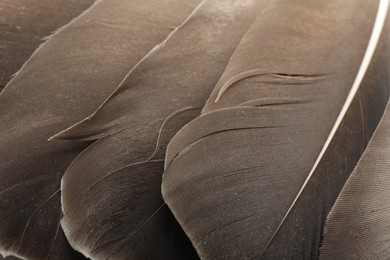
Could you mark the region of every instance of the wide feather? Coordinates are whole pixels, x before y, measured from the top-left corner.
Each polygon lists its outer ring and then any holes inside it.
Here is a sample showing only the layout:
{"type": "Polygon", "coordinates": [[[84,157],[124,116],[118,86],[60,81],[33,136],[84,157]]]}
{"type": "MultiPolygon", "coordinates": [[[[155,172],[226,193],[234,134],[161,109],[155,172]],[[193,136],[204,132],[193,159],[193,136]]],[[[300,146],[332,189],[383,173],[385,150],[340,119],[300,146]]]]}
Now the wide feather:
{"type": "Polygon", "coordinates": [[[274,0],[264,15],[258,18],[244,37],[199,117],[182,128],[169,143],[162,189],[164,199],[194,245],[202,259],[313,259],[317,257],[323,223],[345,181],[356,163],[381,116],[388,99],[389,66],[388,25],[383,30],[383,23],[389,1],[344,1],[274,0]]]}
{"type": "Polygon", "coordinates": [[[179,129],[198,114],[224,70],[232,54],[243,36],[258,14],[266,8],[270,0],[208,0],[203,3],[190,18],[161,45],[149,54],[138,66],[133,69],[118,89],[92,116],[71,128],[55,136],[55,139],[88,140],[99,139],[79,156],[68,169],[62,180],[62,200],[64,215],[62,225],[69,240],[87,255],[97,259],[187,259],[197,257],[191,245],[183,245],[185,235],[178,232],[172,236],[170,229],[181,231],[162,199],[160,187],[163,169],[166,144],[179,129]]]}
{"type": "Polygon", "coordinates": [[[13,74],[17,72],[26,60],[30,57],[33,52],[40,44],[43,37],[50,35],[53,31],[69,22],[72,18],[77,16],[94,2],[94,0],[81,0],[77,1],[61,0],[41,0],[37,1],[27,0],[11,0],[9,1],[0,1],[0,70],[0,91],[8,82],[13,74]]]}
{"type": "Polygon", "coordinates": [[[390,201],[389,203],[390,192],[390,102],[387,107],[384,115],[359,162],[341,192],[326,221],[324,233],[324,241],[320,253],[320,259],[373,259],[380,260],[389,259],[390,253],[390,238],[389,234],[390,212],[390,201]]]}
{"type": "Polygon", "coordinates": [[[58,31],[40,47],[5,88],[0,96],[0,131],[2,135],[0,142],[0,247],[3,254],[15,254],[31,259],[75,259],[69,248],[60,226],[61,210],[59,192],[61,178],[66,169],[74,158],[86,147],[86,143],[66,142],[47,142],[50,136],[84,118],[94,111],[116,87],[132,67],[157,44],[158,44],[191,13],[200,1],[162,0],[145,1],[141,0],[100,0],[79,17],[58,31]]]}

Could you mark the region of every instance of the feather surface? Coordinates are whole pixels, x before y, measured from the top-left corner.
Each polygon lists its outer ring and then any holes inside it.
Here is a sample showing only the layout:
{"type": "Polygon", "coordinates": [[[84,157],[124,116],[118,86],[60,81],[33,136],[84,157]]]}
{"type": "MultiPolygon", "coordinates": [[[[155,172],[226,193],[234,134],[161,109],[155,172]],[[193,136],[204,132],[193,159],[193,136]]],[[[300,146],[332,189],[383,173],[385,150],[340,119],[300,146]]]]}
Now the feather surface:
{"type": "Polygon", "coordinates": [[[160,0],[147,1],[135,0],[100,0],[80,16],[58,31],[40,47],[5,88],[0,96],[0,127],[2,135],[0,142],[0,246],[2,254],[14,254],[30,259],[76,259],[65,239],[60,224],[61,211],[60,202],[60,181],[64,172],[74,158],[86,147],[86,143],[62,142],[52,142],[46,141],[50,136],[84,118],[94,111],[116,87],[132,67],[157,44],[161,41],[190,14],[200,1],[160,0]]]}
{"type": "Polygon", "coordinates": [[[390,222],[390,204],[389,200],[390,172],[390,105],[388,104],[385,112],[375,132],[357,165],[342,190],[326,221],[324,233],[324,239],[320,253],[320,259],[389,259],[390,253],[390,239],[388,226],[390,222]]]}
{"type": "Polygon", "coordinates": [[[389,1],[294,1],[274,0],[264,15],[258,18],[244,37],[205,106],[200,116],[182,128],[173,138],[168,145],[162,191],[164,199],[191,240],[202,259],[313,259],[317,257],[324,221],[345,181],[358,160],[383,113],[389,94],[388,88],[389,76],[388,24],[383,28],[389,1]]]}
{"type": "Polygon", "coordinates": [[[258,14],[265,10],[269,0],[207,0],[162,44],[148,55],[139,65],[132,70],[120,86],[100,108],[89,118],[54,137],[56,139],[85,140],[98,140],[81,154],[70,166],[63,178],[62,185],[62,202],[64,214],[62,225],[68,238],[73,245],[78,245],[85,254],[97,259],[189,259],[197,256],[191,245],[184,245],[185,236],[177,225],[169,210],[164,204],[161,194],[161,183],[166,145],[173,135],[184,125],[198,114],[224,70],[232,54],[243,36],[258,14]],[[171,227],[179,231],[173,237],[170,231],[171,227]],[[109,198],[99,194],[110,194],[109,198]]]}
{"type": "Polygon", "coordinates": [[[69,22],[73,18],[77,16],[94,2],[94,0],[82,0],[78,1],[58,0],[41,0],[37,1],[25,0],[12,0],[4,1],[0,1],[0,70],[0,91],[8,82],[13,74],[17,72],[26,60],[30,57],[33,52],[40,44],[43,37],[50,35],[53,31],[69,22]]]}
{"type": "Polygon", "coordinates": [[[3,258],[0,254],[0,259],[3,260],[19,260],[21,259],[14,256],[10,256],[3,258]]]}

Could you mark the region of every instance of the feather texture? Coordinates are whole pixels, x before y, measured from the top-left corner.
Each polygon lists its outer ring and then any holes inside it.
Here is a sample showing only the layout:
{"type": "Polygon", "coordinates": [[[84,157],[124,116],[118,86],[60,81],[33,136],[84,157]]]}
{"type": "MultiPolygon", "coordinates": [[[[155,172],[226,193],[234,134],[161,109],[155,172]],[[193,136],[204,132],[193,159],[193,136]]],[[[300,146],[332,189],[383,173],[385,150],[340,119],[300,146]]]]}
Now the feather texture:
{"type": "Polygon", "coordinates": [[[21,259],[14,256],[10,256],[3,258],[0,253],[0,259],[3,260],[19,260],[21,259]]]}
{"type": "Polygon", "coordinates": [[[300,0],[294,1],[274,0],[264,15],[258,18],[244,37],[202,111],[201,116],[190,122],[177,133],[168,145],[162,191],[164,199],[191,240],[202,259],[313,259],[317,257],[324,221],[345,181],[354,167],[382,114],[388,99],[389,64],[388,41],[388,25],[383,29],[388,1],[310,1],[300,0]]]}
{"type": "Polygon", "coordinates": [[[0,1],[0,70],[0,91],[8,82],[13,74],[17,72],[23,64],[40,44],[43,37],[50,35],[53,31],[67,23],[73,18],[77,16],[94,2],[94,0],[68,1],[69,0],[42,0],[38,1],[24,0],[13,0],[9,1],[0,1]]]}
{"type": "Polygon", "coordinates": [[[132,67],[157,44],[161,42],[171,32],[172,28],[178,26],[200,1],[160,0],[147,1],[127,0],[100,0],[75,20],[58,31],[40,47],[5,88],[0,96],[0,130],[2,134],[0,145],[0,247],[3,254],[15,254],[31,259],[75,259],[76,257],[70,250],[60,226],[61,210],[59,192],[61,177],[70,163],[88,144],[69,142],[47,142],[48,137],[91,114],[116,87],[132,67]]]}
{"type": "Polygon", "coordinates": [[[69,240],[87,255],[97,259],[188,259],[197,256],[190,245],[182,247],[185,235],[178,233],[173,236],[168,232],[172,225],[177,225],[162,199],[160,190],[166,145],[173,135],[186,123],[198,115],[226,66],[232,54],[243,36],[258,14],[266,8],[270,0],[207,0],[162,44],[154,50],[136,67],[132,70],[120,86],[100,108],[89,118],[54,137],[54,139],[87,140],[99,139],[81,154],[71,165],[64,176],[62,183],[62,200],[64,215],[62,225],[69,240]],[[109,198],[98,194],[110,194],[109,198]]]}
{"type": "Polygon", "coordinates": [[[390,238],[388,232],[388,226],[390,221],[389,190],[390,181],[389,177],[390,169],[390,105],[388,104],[384,115],[359,162],[347,182],[340,194],[327,219],[324,232],[324,241],[320,253],[320,259],[388,259],[390,255],[390,238]]]}

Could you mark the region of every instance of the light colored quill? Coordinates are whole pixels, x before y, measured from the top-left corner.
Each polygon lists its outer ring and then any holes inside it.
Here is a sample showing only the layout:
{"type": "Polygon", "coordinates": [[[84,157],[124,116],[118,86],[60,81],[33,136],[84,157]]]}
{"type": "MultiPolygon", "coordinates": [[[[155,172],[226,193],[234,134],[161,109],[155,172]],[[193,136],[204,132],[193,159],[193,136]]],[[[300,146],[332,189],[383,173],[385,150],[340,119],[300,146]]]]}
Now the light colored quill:
{"type": "Polygon", "coordinates": [[[324,239],[320,252],[320,259],[343,259],[347,260],[358,259],[375,259],[380,260],[389,259],[390,253],[390,239],[388,226],[390,222],[389,190],[390,182],[390,105],[388,104],[384,115],[359,162],[346,183],[330,213],[325,224],[324,239]]]}
{"type": "Polygon", "coordinates": [[[219,82],[202,111],[202,115],[183,127],[168,145],[162,192],[164,199],[191,240],[202,259],[315,259],[318,254],[323,224],[340,190],[360,157],[382,114],[388,99],[389,65],[387,12],[389,1],[293,1],[274,0],[268,11],[254,23],[241,42],[219,82]]]}

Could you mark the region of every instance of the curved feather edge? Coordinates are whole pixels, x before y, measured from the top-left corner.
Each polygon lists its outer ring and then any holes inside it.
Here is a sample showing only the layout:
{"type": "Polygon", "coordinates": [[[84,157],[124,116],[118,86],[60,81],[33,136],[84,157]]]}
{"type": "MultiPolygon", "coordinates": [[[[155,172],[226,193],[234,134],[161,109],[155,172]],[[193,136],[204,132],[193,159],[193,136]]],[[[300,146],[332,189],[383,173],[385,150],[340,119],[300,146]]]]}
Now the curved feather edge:
{"type": "MultiPolygon", "coordinates": [[[[176,223],[168,209],[152,219],[159,222],[161,230],[156,225],[152,236],[149,230],[151,222],[143,226],[138,233],[144,239],[124,238],[140,226],[134,225],[115,213],[123,209],[120,203],[124,203],[118,194],[106,201],[107,207],[91,208],[95,205],[97,190],[113,191],[104,188],[110,181],[97,182],[100,188],[88,188],[92,184],[124,167],[128,170],[117,172],[123,176],[116,181],[132,178],[136,183],[126,183],[132,195],[126,198],[128,208],[134,209],[127,215],[127,219],[148,219],[155,211],[162,201],[160,186],[156,189],[151,181],[142,183],[142,176],[147,176],[151,173],[145,169],[132,169],[127,166],[150,160],[163,159],[166,145],[173,135],[184,125],[199,114],[198,107],[203,106],[243,35],[260,11],[267,5],[270,1],[236,0],[222,1],[207,1],[157,49],[148,55],[138,66],[133,69],[120,86],[90,119],[83,122],[85,129],[104,129],[103,134],[72,163],[63,178],[62,195],[64,217],[62,224],[69,240],[76,244],[90,256],[100,258],[118,258],[149,259],[154,252],[164,252],[157,259],[177,259],[197,257],[196,253],[188,248],[178,255],[170,256],[174,251],[159,240],[167,236],[165,229],[171,221],[176,223]],[[136,200],[140,196],[137,184],[150,190],[150,198],[145,196],[136,200]],[[118,226],[110,232],[106,232],[99,228],[109,224],[118,226]],[[92,228],[87,224],[92,222],[97,224],[98,228],[92,228]],[[211,36],[200,39],[200,32],[211,36]],[[145,209],[149,204],[154,204],[151,210],[145,209]],[[109,219],[108,212],[116,216],[109,219]],[[156,191],[160,196],[153,197],[156,191]],[[85,218],[85,210],[89,212],[85,218]],[[144,246],[149,249],[141,250],[144,246]],[[185,57],[180,53],[187,53],[185,57]]],[[[150,174],[161,184],[162,168],[150,174]]],[[[171,245],[178,245],[178,236],[172,236],[171,245]]],[[[72,135],[84,138],[86,131],[81,134],[76,130],[72,135]]]]}
{"type": "Polygon", "coordinates": [[[390,218],[389,204],[388,199],[389,195],[388,188],[390,182],[389,175],[390,165],[389,161],[390,155],[390,104],[388,104],[382,119],[363,154],[353,172],[347,181],[330,213],[327,218],[324,231],[324,239],[320,251],[320,259],[388,259],[390,254],[389,245],[388,225],[390,218]]]}
{"type": "MultiPolygon", "coordinates": [[[[361,10],[370,10],[373,27],[368,27],[366,18],[355,16],[355,30],[365,28],[368,46],[361,39],[357,48],[362,50],[359,58],[353,57],[360,62],[353,65],[356,77],[349,76],[346,80],[346,73],[328,70],[335,64],[330,61],[326,73],[300,62],[301,69],[294,71],[272,60],[272,65],[276,64],[287,70],[280,69],[276,74],[291,75],[324,75],[325,79],[311,84],[293,86],[305,90],[305,94],[285,88],[275,94],[293,100],[300,96],[302,103],[283,104],[270,107],[247,108],[235,106],[252,101],[256,94],[267,98],[266,90],[271,93],[269,98],[273,99],[271,86],[262,85],[263,79],[255,76],[234,81],[235,87],[221,95],[217,103],[214,102],[223,84],[242,71],[250,71],[254,65],[237,62],[240,66],[230,65],[214,90],[200,116],[182,129],[169,143],[162,189],[164,199],[193,243],[202,259],[224,258],[229,259],[245,258],[284,259],[311,259],[317,256],[323,222],[346,178],[355,164],[381,116],[388,97],[388,66],[386,61],[388,40],[380,35],[386,15],[383,8],[386,3],[378,1],[378,6],[372,3],[361,10]],[[316,85],[327,85],[330,93],[330,85],[344,86],[348,91],[339,95],[340,105],[335,117],[329,121],[330,125],[325,129],[323,115],[328,108],[321,105],[324,98],[311,93],[316,85]],[[234,120],[256,124],[249,117],[253,115],[259,129],[238,129],[247,125],[235,123],[229,115],[228,110],[237,111],[234,120]],[[323,156],[318,164],[315,174],[311,173],[313,166],[322,152],[323,156]],[[311,115],[293,111],[292,106],[302,111],[310,111],[311,115]],[[323,152],[323,145],[328,142],[329,149],[323,152]],[[376,107],[371,106],[369,100],[378,102],[376,107]],[[318,148],[312,146],[311,141],[318,142],[318,148]],[[382,44],[375,48],[380,36],[382,44]],[[319,105],[324,111],[315,112],[319,105]],[[223,115],[227,126],[223,128],[223,115]],[[279,120],[283,125],[273,124],[279,120]],[[220,123],[215,120],[221,115],[220,123]],[[334,137],[327,141],[332,132],[334,137]],[[374,62],[369,63],[374,54],[374,62]],[[285,210],[277,212],[278,207],[285,210]],[[236,124],[238,131],[233,131],[236,124]],[[358,22],[365,26],[357,26],[358,22]],[[294,174],[301,172],[300,176],[294,174]]],[[[295,13],[295,8],[282,1],[274,1],[273,12],[290,10],[295,13]]],[[[249,61],[251,47],[245,44],[249,39],[242,41],[243,47],[236,52],[236,56],[246,54],[249,61]]],[[[360,7],[357,3],[348,0],[338,11],[360,7]]],[[[319,89],[320,95],[329,96],[328,103],[337,104],[336,97],[319,89]]],[[[302,5],[313,8],[309,1],[298,1],[296,8],[302,5]]],[[[278,21],[273,21],[273,30],[278,31],[278,21]]],[[[288,64],[285,56],[274,58],[288,64]]],[[[272,49],[269,53],[258,51],[258,56],[276,52],[272,49]]],[[[320,4],[329,8],[335,1],[320,4]]],[[[288,49],[292,62],[295,52],[288,49]]],[[[278,40],[270,39],[273,45],[278,46],[278,40]]],[[[324,64],[331,59],[321,58],[324,64]]],[[[279,13],[273,17],[287,17],[279,13]]],[[[274,89],[283,88],[275,83],[274,89]]],[[[320,44],[315,47],[322,48],[326,44],[320,44]]],[[[262,44],[258,43],[262,49],[266,49],[262,44]]],[[[262,31],[254,29],[258,34],[262,31]]],[[[287,32],[285,37],[291,37],[287,32]]]]}
{"type": "Polygon", "coordinates": [[[95,0],[84,0],[76,2],[63,1],[63,0],[50,1],[50,4],[45,0],[38,3],[32,3],[31,1],[19,0],[7,3],[3,1],[0,4],[0,33],[2,36],[1,42],[0,59],[2,62],[0,65],[0,91],[4,88],[9,81],[41,43],[41,39],[52,33],[53,31],[67,23],[79,15],[92,4],[95,0]]]}
{"type": "Polygon", "coordinates": [[[145,2],[109,0],[99,0],[81,15],[60,29],[35,51],[33,55],[9,83],[0,95],[0,127],[4,136],[0,143],[0,181],[1,206],[0,215],[2,253],[7,254],[12,251],[31,259],[76,259],[84,257],[71,249],[60,226],[61,210],[58,190],[62,174],[73,160],[90,143],[54,142],[47,142],[48,137],[83,118],[94,110],[112,91],[133,65],[156,44],[165,38],[171,31],[170,27],[180,23],[193,8],[198,1],[163,1],[145,2]],[[79,55],[83,48],[88,48],[88,56],[79,55]],[[121,48],[109,48],[114,40],[121,48]],[[167,16],[173,5],[176,9],[175,13],[167,16]],[[157,16],[148,16],[154,11],[164,14],[157,16]],[[139,17],[149,21],[140,23],[139,17]],[[131,19],[137,19],[136,27],[131,19]],[[143,31],[138,29],[144,23],[143,31]],[[76,66],[83,66],[82,71],[76,66]],[[142,37],[137,32],[144,33],[142,37]],[[59,47],[62,51],[55,51],[59,47]],[[78,38],[76,43],[73,37],[78,38]],[[105,66],[109,63],[114,66],[105,66]]]}
{"type": "MultiPolygon", "coordinates": [[[[323,158],[330,144],[334,138],[336,133],[345,117],[347,112],[351,105],[362,83],[375,52],[383,30],[387,16],[390,2],[390,0],[381,0],[378,7],[378,12],[376,16],[375,22],[369,42],[361,64],[356,77],[349,93],[335,122],[314,164],[309,173],[302,186],[287,212],[283,218],[280,224],[272,236],[269,243],[271,243],[274,238],[295,205],[298,199],[299,199],[319,164],[323,158]]],[[[266,248],[267,250],[268,244],[266,248]]]]}
{"type": "Polygon", "coordinates": [[[206,1],[207,0],[203,0],[187,17],[180,26],[176,27],[162,42],[158,44],[133,67],[122,81],[118,86],[96,110],[90,115],[84,119],[79,122],[56,134],[48,139],[49,141],[56,140],[68,140],[91,141],[100,139],[109,135],[115,134],[115,132],[110,131],[109,128],[113,126],[110,125],[102,129],[102,127],[98,126],[92,129],[89,129],[89,125],[90,121],[94,119],[94,117],[109,101],[115,97],[125,82],[140,65],[144,61],[156,52],[165,46],[166,42],[171,38],[171,36],[191,19],[191,18],[206,1]]]}
{"type": "MultiPolygon", "coordinates": [[[[95,112],[86,118],[81,121],[54,135],[48,140],[75,140],[82,141],[97,140],[101,138],[105,137],[109,135],[115,134],[115,124],[105,124],[99,123],[99,119],[94,120],[99,111],[103,109],[106,104],[117,95],[120,91],[121,87],[137,68],[142,62],[155,52],[159,51],[169,40],[172,35],[178,30],[180,30],[180,27],[178,27],[169,35],[165,41],[158,45],[133,68],[122,82],[114,92],[106,99],[95,112]]],[[[268,8],[272,2],[272,0],[267,1],[260,1],[261,4],[264,5],[263,9],[260,13],[259,16],[265,13],[268,8]],[[265,5],[264,3],[268,3],[265,5]]],[[[187,18],[189,19],[198,10],[194,10],[192,14],[187,18]]],[[[189,21],[187,20],[181,25],[184,25],[189,21]]],[[[198,8],[202,8],[200,4],[198,8]]],[[[228,16],[231,14],[225,14],[228,16]]]]}
{"type": "Polygon", "coordinates": [[[66,24],[60,27],[55,29],[50,35],[44,37],[43,40],[44,42],[37,47],[33,52],[29,58],[24,62],[18,71],[13,74],[11,79],[6,85],[3,89],[3,90],[0,94],[10,86],[12,86],[14,78],[16,78],[19,73],[25,69],[25,68],[31,61],[40,51],[40,50],[46,46],[47,42],[48,41],[53,37],[70,26],[75,23],[82,17],[97,5],[100,2],[104,0],[95,0],[92,5],[87,8],[77,16],[72,19],[66,24]]]}

